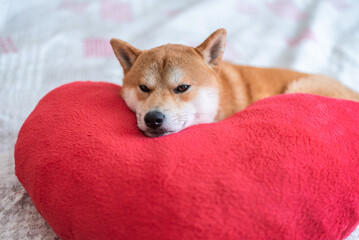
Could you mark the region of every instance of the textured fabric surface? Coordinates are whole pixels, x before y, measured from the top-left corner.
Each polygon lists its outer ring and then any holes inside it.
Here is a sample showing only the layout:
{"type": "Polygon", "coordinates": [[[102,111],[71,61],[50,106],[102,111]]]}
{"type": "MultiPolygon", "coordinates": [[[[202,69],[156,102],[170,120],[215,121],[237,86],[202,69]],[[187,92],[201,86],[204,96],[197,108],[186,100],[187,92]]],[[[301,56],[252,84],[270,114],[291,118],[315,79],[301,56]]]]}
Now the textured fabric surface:
{"type": "MultiPolygon", "coordinates": [[[[105,81],[121,84],[122,70],[108,43],[110,38],[115,37],[128,41],[139,49],[146,49],[171,42],[193,45],[199,44],[215,29],[223,27],[228,31],[225,59],[236,63],[263,66],[284,67],[306,72],[323,73],[338,79],[349,86],[359,91],[359,2],[351,0],[239,0],[213,1],[189,0],[174,1],[162,0],[101,0],[97,1],[59,0],[48,1],[44,0],[0,0],[0,239],[53,239],[55,235],[37,212],[28,196],[18,181],[14,173],[14,165],[13,150],[19,128],[41,97],[59,85],[77,80],[90,79],[96,81],[105,81]]],[[[349,239],[359,239],[359,231],[355,231],[349,239]]]]}
{"type": "Polygon", "coordinates": [[[157,138],[148,138],[138,130],[134,115],[119,96],[119,87],[113,84],[84,82],[69,84],[56,89],[43,98],[21,128],[15,149],[16,174],[31,197],[38,210],[62,239],[174,239],[212,240],[263,239],[343,239],[351,233],[359,221],[359,163],[359,103],[308,95],[282,95],[259,101],[245,110],[217,123],[197,125],[175,134],[157,138]]]}

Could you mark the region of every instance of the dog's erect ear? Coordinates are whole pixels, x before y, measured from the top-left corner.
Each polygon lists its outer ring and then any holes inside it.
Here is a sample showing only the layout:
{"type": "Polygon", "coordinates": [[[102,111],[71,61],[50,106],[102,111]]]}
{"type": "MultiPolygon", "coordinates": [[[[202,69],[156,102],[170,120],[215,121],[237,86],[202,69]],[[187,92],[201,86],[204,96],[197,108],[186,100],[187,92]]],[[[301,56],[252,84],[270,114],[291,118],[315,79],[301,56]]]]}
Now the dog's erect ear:
{"type": "Polygon", "coordinates": [[[196,48],[195,49],[203,58],[206,63],[213,67],[219,67],[225,47],[226,31],[225,29],[218,29],[213,33],[200,45],[196,48]]]}
{"type": "Polygon", "coordinates": [[[111,43],[113,50],[115,54],[122,66],[124,71],[124,73],[128,72],[136,60],[139,55],[140,55],[142,51],[132,46],[126,42],[119,39],[111,39],[110,43],[111,43]]]}

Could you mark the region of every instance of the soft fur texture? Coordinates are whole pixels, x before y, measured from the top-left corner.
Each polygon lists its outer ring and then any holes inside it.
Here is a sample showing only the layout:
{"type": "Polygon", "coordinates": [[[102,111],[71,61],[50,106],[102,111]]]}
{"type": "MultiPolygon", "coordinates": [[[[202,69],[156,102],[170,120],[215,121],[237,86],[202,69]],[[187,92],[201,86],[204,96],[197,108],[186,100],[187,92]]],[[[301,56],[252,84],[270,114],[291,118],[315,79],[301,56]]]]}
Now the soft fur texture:
{"type": "Polygon", "coordinates": [[[314,94],[329,97],[345,99],[359,102],[359,93],[347,87],[337,80],[321,75],[308,74],[285,69],[252,67],[233,64],[228,62],[221,62],[225,47],[226,29],[219,29],[213,33],[201,44],[195,48],[189,46],[174,44],[168,44],[142,51],[119,39],[112,39],[111,43],[114,52],[124,70],[124,76],[121,94],[127,105],[137,115],[138,128],[151,138],[177,132],[194,125],[220,121],[242,110],[257,101],[274,95],[299,93],[314,94]],[[153,114],[153,112],[157,112],[157,120],[153,114]],[[180,92],[178,88],[185,89],[180,92]]]}
{"type": "Polygon", "coordinates": [[[154,139],[145,137],[137,128],[134,114],[129,110],[118,94],[120,87],[114,84],[85,82],[68,84],[53,91],[43,98],[21,128],[15,150],[16,174],[28,192],[38,210],[62,239],[206,239],[210,240],[227,239],[343,239],[355,228],[359,219],[359,163],[359,104],[351,101],[332,99],[311,95],[281,95],[263,100],[221,122],[191,127],[179,133],[154,139]]]}

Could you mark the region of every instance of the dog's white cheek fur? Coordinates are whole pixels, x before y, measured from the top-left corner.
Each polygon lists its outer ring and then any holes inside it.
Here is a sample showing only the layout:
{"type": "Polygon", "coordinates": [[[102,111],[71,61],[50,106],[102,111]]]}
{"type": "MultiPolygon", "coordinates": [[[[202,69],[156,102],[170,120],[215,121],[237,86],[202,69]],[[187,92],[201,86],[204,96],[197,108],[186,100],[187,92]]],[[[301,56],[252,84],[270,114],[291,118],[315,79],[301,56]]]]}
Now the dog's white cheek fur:
{"type": "Polygon", "coordinates": [[[171,131],[177,132],[183,130],[183,129],[193,125],[205,123],[209,123],[213,122],[218,112],[219,100],[217,89],[213,88],[203,88],[198,92],[196,97],[190,102],[182,105],[182,107],[174,111],[169,112],[168,110],[165,114],[168,120],[165,123],[165,128],[171,131]]]}
{"type": "Polygon", "coordinates": [[[191,125],[199,124],[204,123],[209,123],[214,122],[214,120],[217,114],[219,106],[219,101],[218,90],[215,88],[204,88],[200,90],[199,90],[198,94],[195,98],[192,103],[196,113],[191,125]]]}
{"type": "Polygon", "coordinates": [[[136,91],[135,89],[124,89],[122,96],[128,107],[134,112],[136,112],[136,108],[137,108],[139,102],[138,101],[136,91]]]}
{"type": "Polygon", "coordinates": [[[132,111],[136,113],[137,125],[139,129],[144,130],[147,128],[142,120],[143,118],[142,109],[143,107],[140,101],[138,101],[137,96],[136,89],[125,89],[124,93],[123,94],[123,98],[125,101],[127,105],[132,111]]]}
{"type": "Polygon", "coordinates": [[[202,88],[198,93],[196,97],[190,102],[182,105],[182,107],[176,110],[168,111],[165,113],[168,120],[165,122],[164,127],[171,131],[177,132],[182,130],[190,126],[198,124],[215,122],[214,121],[218,111],[219,101],[218,93],[217,89],[213,88],[202,88]]]}

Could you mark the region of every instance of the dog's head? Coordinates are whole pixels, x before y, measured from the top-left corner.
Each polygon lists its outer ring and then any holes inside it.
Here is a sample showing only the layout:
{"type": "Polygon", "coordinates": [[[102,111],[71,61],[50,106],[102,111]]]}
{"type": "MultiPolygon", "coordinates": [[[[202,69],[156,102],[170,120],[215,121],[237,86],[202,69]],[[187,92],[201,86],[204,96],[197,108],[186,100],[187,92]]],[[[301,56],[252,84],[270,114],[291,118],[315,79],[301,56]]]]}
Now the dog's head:
{"type": "Polygon", "coordinates": [[[207,38],[202,44],[195,48],[186,46],[169,44],[148,50],[142,51],[119,39],[112,39],[111,44],[115,54],[123,67],[124,73],[123,86],[121,90],[121,95],[130,109],[136,113],[138,128],[148,136],[155,137],[171,133],[177,132],[189,126],[197,124],[213,122],[218,112],[219,100],[218,92],[219,88],[218,75],[225,44],[225,39],[226,31],[223,29],[219,29],[207,38]]]}

